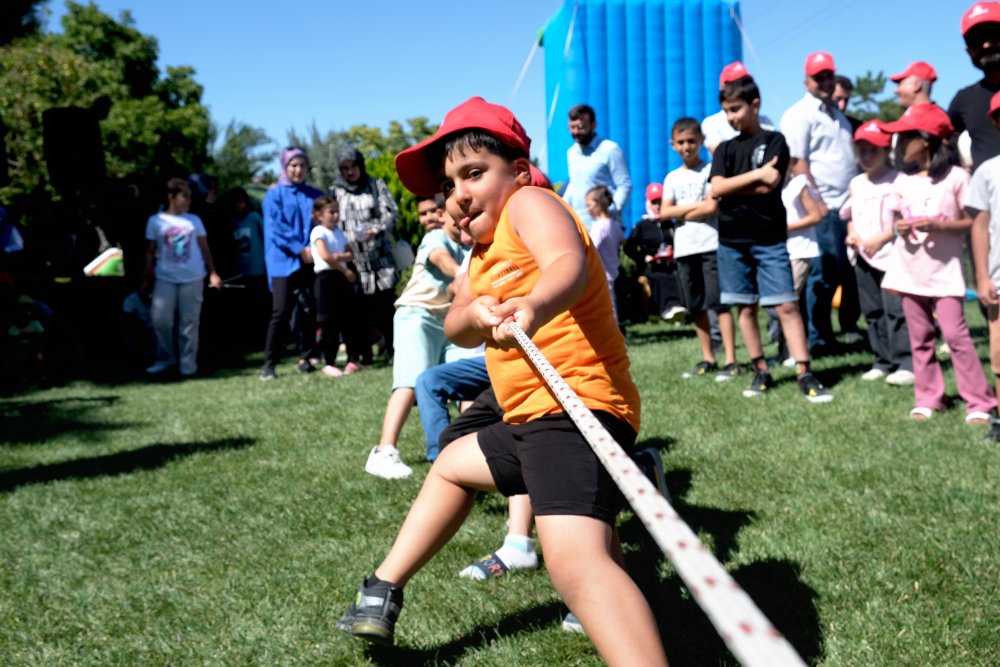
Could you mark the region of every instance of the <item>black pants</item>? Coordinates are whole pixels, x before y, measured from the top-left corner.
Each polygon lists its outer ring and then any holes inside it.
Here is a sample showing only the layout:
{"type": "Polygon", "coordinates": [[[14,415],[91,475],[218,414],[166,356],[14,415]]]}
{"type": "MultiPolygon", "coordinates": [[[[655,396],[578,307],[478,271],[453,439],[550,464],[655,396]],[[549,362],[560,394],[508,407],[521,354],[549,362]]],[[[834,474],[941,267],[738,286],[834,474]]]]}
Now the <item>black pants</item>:
{"type": "Polygon", "coordinates": [[[299,359],[307,359],[315,354],[315,325],[313,319],[311,300],[312,267],[304,267],[287,277],[272,279],[272,311],[268,326],[265,344],[265,365],[273,368],[280,362],[284,342],[293,310],[299,308],[296,317],[299,340],[299,359]]]}
{"type": "Polygon", "coordinates": [[[393,319],[395,311],[394,303],[396,298],[394,289],[388,289],[369,294],[357,294],[355,298],[357,304],[356,315],[360,320],[362,324],[355,344],[348,343],[348,356],[354,358],[359,358],[365,363],[370,363],[372,359],[372,351],[370,337],[372,330],[376,329],[385,338],[386,352],[391,358],[393,354],[393,319]]]}
{"type": "MultiPolygon", "coordinates": [[[[316,319],[318,338],[318,348],[322,352],[326,365],[334,365],[341,337],[349,350],[356,347],[356,319],[354,315],[355,296],[351,285],[340,271],[330,270],[316,273],[314,284],[314,293],[316,300],[316,319]]],[[[348,361],[358,362],[358,357],[351,358],[349,353],[348,361]]]]}

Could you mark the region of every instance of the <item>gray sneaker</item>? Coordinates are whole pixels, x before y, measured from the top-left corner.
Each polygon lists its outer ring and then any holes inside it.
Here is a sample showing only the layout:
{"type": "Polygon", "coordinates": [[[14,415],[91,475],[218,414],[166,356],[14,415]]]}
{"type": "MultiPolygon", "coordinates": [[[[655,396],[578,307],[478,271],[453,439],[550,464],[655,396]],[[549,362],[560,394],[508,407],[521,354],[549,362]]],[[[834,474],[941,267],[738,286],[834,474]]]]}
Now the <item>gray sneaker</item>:
{"type": "Polygon", "coordinates": [[[636,464],[647,478],[655,485],[662,496],[670,502],[671,498],[665,479],[664,466],[659,450],[653,448],[645,448],[632,453],[631,457],[636,464]]]}
{"type": "Polygon", "coordinates": [[[336,625],[337,629],[370,642],[391,645],[394,641],[394,627],[403,606],[403,589],[387,582],[379,582],[373,586],[367,587],[363,578],[355,597],[336,625]]]}
{"type": "Polygon", "coordinates": [[[561,627],[563,631],[582,634],[586,634],[582,625],[576,616],[572,612],[568,612],[561,624],[561,627]]]}

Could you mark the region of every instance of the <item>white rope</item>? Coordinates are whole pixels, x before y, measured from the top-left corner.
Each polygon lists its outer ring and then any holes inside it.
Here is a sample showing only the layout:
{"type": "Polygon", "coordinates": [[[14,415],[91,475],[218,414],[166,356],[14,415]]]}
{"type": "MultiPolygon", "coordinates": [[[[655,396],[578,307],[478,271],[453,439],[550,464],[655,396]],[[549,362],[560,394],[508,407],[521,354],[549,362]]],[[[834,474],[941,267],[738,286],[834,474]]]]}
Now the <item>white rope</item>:
{"type": "Polygon", "coordinates": [[[746,593],[698,539],[694,533],[552,366],[540,351],[516,324],[510,323],[510,328],[521,348],[584,436],[635,512],[675,569],[731,651],[744,667],[804,667],[805,663],[790,644],[773,626],[746,593]]]}

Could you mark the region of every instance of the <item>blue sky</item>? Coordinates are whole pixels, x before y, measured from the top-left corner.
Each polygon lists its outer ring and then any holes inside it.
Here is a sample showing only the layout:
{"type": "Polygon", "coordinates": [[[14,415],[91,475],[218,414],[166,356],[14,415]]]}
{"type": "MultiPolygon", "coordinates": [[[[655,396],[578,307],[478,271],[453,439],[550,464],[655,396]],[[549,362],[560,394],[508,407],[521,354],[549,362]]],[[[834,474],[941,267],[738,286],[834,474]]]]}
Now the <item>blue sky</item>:
{"type": "MultiPolygon", "coordinates": [[[[214,121],[221,126],[234,119],[263,128],[278,145],[285,145],[289,128],[303,133],[314,123],[323,132],[359,124],[385,127],[389,121],[425,116],[438,123],[448,109],[474,94],[511,107],[533,139],[533,154],[545,160],[546,103],[544,85],[544,49],[538,50],[515,96],[512,91],[539,31],[564,0],[396,0],[298,0],[281,4],[259,0],[95,0],[99,9],[115,17],[129,9],[139,30],[158,39],[161,65],[189,65],[195,68],[214,121]]],[[[832,53],[839,72],[854,77],[867,71],[900,72],[911,60],[926,60],[936,67],[939,77],[933,98],[944,107],[958,89],[980,78],[965,55],[959,20],[973,0],[929,0],[917,3],[852,0],[819,3],[794,0],[745,0],[740,4],[745,32],[744,61],[762,89],[763,112],[775,119],[803,94],[803,65],[806,55],[818,49],[832,53]]],[[[64,9],[63,0],[50,0],[48,26],[55,31],[64,9]]]]}

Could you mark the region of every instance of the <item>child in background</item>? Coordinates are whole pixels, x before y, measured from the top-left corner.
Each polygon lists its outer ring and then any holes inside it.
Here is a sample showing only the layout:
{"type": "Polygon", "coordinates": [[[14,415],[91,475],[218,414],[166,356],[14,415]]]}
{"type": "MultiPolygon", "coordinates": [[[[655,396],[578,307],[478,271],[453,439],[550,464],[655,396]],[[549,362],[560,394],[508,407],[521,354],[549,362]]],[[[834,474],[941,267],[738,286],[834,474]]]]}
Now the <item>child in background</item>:
{"type": "Polygon", "coordinates": [[[139,292],[148,293],[150,280],[155,278],[152,288],[151,317],[156,338],[156,361],[145,371],[152,376],[162,374],[179,362],[181,376],[193,376],[197,371],[198,336],[205,275],[209,276],[209,287],[221,289],[221,279],[215,270],[204,226],[198,217],[190,214],[191,192],[186,180],[172,177],[167,183],[167,204],[165,209],[149,218],[146,228],[147,249],[145,280],[139,292]],[[179,318],[179,354],[175,352],[174,341],[175,313],[179,318]]]}
{"type": "Polygon", "coordinates": [[[610,292],[617,322],[617,309],[615,301],[614,283],[620,270],[620,261],[619,252],[624,239],[624,233],[619,223],[610,214],[610,210],[613,203],[613,196],[609,188],[603,185],[598,185],[587,191],[585,198],[585,204],[587,212],[593,219],[589,232],[593,243],[603,263],[610,292]]]}
{"type": "Polygon", "coordinates": [[[333,378],[352,373],[360,369],[357,359],[348,361],[343,372],[335,364],[341,338],[348,339],[347,327],[351,318],[348,312],[352,297],[351,285],[357,277],[347,264],[353,257],[343,232],[339,227],[339,208],[335,199],[328,196],[319,196],[314,201],[313,217],[317,225],[311,230],[310,239],[315,274],[314,291],[317,307],[317,342],[326,362],[321,372],[326,376],[333,378]]]}
{"type": "Polygon", "coordinates": [[[499,490],[507,496],[528,493],[536,516],[536,527],[553,583],[609,665],[666,665],[666,658],[648,602],[610,552],[613,522],[622,498],[611,478],[517,345],[507,322],[516,322],[579,393],[581,398],[626,449],[632,448],[639,425],[639,393],[630,375],[624,339],[615,325],[603,265],[581,222],[569,207],[553,192],[530,186],[529,142],[520,123],[507,109],[474,97],[448,113],[436,135],[397,155],[396,167],[404,186],[420,195],[444,189],[447,210],[475,240],[468,278],[448,314],[445,328],[454,342],[471,347],[487,341],[487,367],[505,420],[449,444],[435,461],[386,559],[360,585],[356,597],[338,623],[338,628],[371,641],[393,642],[395,624],[403,604],[403,586],[454,536],[473,504],[478,490],[499,490]]]}
{"type": "Polygon", "coordinates": [[[854,269],[861,308],[867,323],[869,342],[875,358],[872,368],[861,375],[862,380],[873,381],[884,378],[890,385],[907,386],[914,383],[913,365],[908,330],[900,296],[881,288],[895,238],[893,202],[899,174],[889,163],[892,134],[883,131],[881,121],[872,120],[859,127],[854,136],[856,154],[863,173],[853,178],[849,187],[848,198],[840,212],[841,219],[847,221],[848,258],[854,269]]]}
{"type": "MultiPolygon", "coordinates": [[[[997,288],[1000,283],[1000,157],[994,157],[982,163],[973,175],[970,186],[966,192],[965,207],[975,215],[972,230],[972,248],[980,301],[987,310],[990,346],[990,361],[998,394],[1000,394],[1000,301],[997,288]]],[[[1000,92],[991,97],[989,116],[996,127],[1000,131],[1000,92]]],[[[984,439],[1000,443],[1000,422],[994,421],[990,430],[984,439]]]]}
{"type": "Polygon", "coordinates": [[[791,354],[795,361],[798,386],[806,399],[813,403],[830,402],[833,398],[812,373],[804,326],[797,302],[787,248],[787,217],[780,190],[789,162],[789,151],[782,134],[762,129],[759,120],[760,93],[752,79],[745,77],[724,85],[719,97],[732,127],[741,134],[719,145],[714,154],[710,175],[712,195],[719,199],[719,269],[722,304],[738,305],[741,330],[754,372],[753,382],[742,394],[747,398],[762,395],[774,385],[765,361],[757,316],[758,305],[775,306],[791,354]]]}
{"type": "Polygon", "coordinates": [[[642,218],[634,224],[623,248],[624,254],[634,261],[645,306],[642,314],[648,315],[651,310],[663,320],[678,325],[686,318],[687,310],[683,305],[673,253],[672,237],[669,224],[661,220],[660,213],[663,195],[663,186],[658,183],[649,183],[646,188],[646,209],[642,218]]]}
{"type": "Polygon", "coordinates": [[[704,141],[698,121],[693,118],[681,118],[674,123],[671,133],[671,146],[683,161],[682,166],[668,173],[663,184],[663,204],[660,210],[661,220],[674,220],[674,254],[677,264],[680,285],[689,317],[694,323],[703,359],[691,370],[682,374],[684,378],[698,377],[714,373],[716,381],[729,381],[740,373],[735,357],[735,329],[730,307],[721,305],[717,261],[718,235],[716,214],[718,203],[710,196],[708,181],[711,164],[701,160],[700,153],[704,141]],[[709,310],[717,313],[725,357],[725,365],[719,370],[713,347],[709,310]]]}
{"type": "MultiPolygon", "coordinates": [[[[792,268],[793,284],[802,319],[806,319],[803,307],[803,296],[808,276],[812,268],[812,263],[818,260],[820,254],[815,227],[828,212],[818,192],[805,174],[790,177],[782,191],[782,200],[786,209],[788,238],[786,244],[792,268]]],[[[795,362],[788,354],[787,348],[777,315],[773,308],[768,308],[768,328],[773,340],[778,344],[778,357],[786,366],[791,367],[795,362]]]]}
{"type": "Polygon", "coordinates": [[[910,339],[914,375],[915,406],[910,412],[910,418],[921,420],[930,419],[934,412],[945,408],[945,382],[935,351],[935,318],[948,345],[960,395],[966,402],[966,423],[988,424],[997,401],[988,383],[964,318],[963,307],[965,288],[962,266],[963,240],[973,221],[963,210],[961,204],[970,179],[966,170],[953,164],[947,139],[954,132],[948,115],[934,104],[911,106],[899,120],[885,125],[886,131],[897,134],[896,162],[904,173],[896,182],[897,235],[881,287],[900,294],[910,339]]]}
{"type": "Polygon", "coordinates": [[[402,462],[396,443],[415,401],[415,387],[418,376],[429,368],[464,355],[462,350],[448,340],[444,332],[444,319],[453,298],[449,287],[463,262],[471,242],[451,217],[444,214],[444,227],[426,232],[418,247],[412,275],[395,303],[396,309],[393,321],[393,333],[399,355],[394,360],[392,392],[386,407],[379,444],[372,448],[365,466],[366,472],[387,479],[407,478],[413,470],[402,462]]]}

